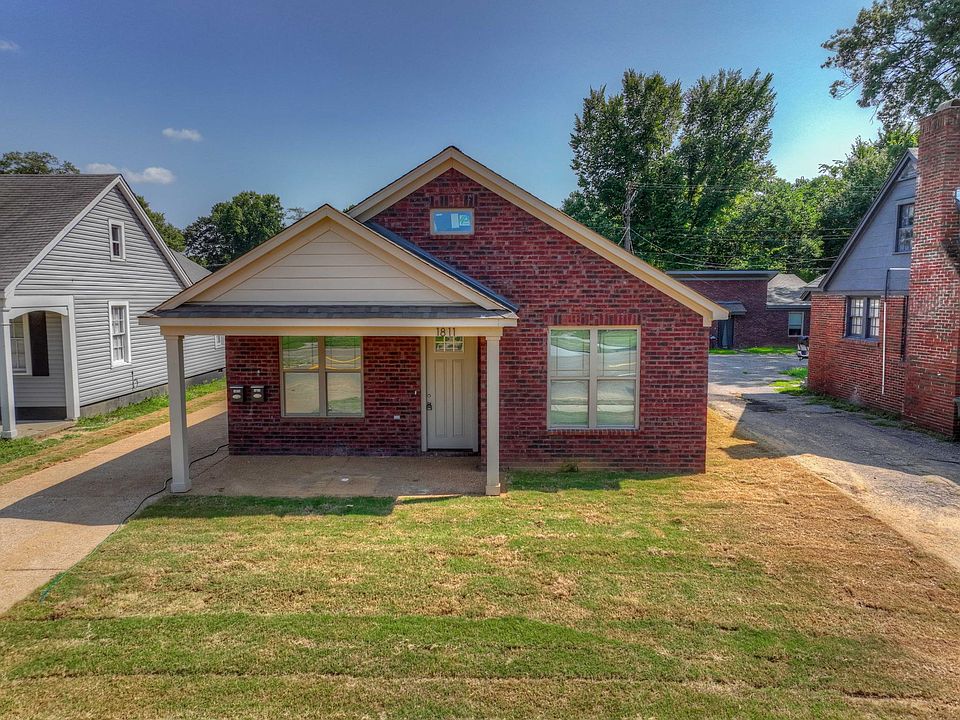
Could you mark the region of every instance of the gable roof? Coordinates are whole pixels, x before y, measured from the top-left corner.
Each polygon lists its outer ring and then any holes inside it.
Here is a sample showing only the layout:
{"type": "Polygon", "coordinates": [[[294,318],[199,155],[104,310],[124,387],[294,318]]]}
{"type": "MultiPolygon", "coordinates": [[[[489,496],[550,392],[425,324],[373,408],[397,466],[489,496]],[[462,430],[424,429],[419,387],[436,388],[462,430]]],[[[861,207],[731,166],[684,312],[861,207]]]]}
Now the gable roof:
{"type": "Polygon", "coordinates": [[[185,286],[190,284],[190,280],[143,210],[132,191],[120,174],[71,174],[67,175],[0,175],[0,297],[10,293],[18,282],[98,203],[114,188],[119,191],[177,277],[185,286]]]}
{"type": "Polygon", "coordinates": [[[804,296],[808,283],[793,273],[778,273],[767,284],[767,306],[805,306],[809,305],[804,296]]]}
{"type": "Polygon", "coordinates": [[[97,199],[120,176],[97,174],[93,175],[0,175],[0,288],[6,287],[67,225],[97,199]]]}
{"type": "Polygon", "coordinates": [[[359,222],[329,205],[325,204],[260,245],[213,273],[208,275],[160,305],[152,312],[161,314],[175,309],[188,302],[204,303],[203,294],[216,288],[228,289],[245,280],[245,272],[257,268],[257,263],[312,228],[326,222],[332,223],[388,251],[398,266],[405,266],[440,283],[462,303],[476,305],[486,309],[496,309],[512,313],[516,311],[516,306],[490,289],[393,233],[382,234],[375,229],[359,222]]]}
{"type": "Polygon", "coordinates": [[[449,147],[362,201],[348,211],[350,216],[364,223],[373,219],[378,213],[450,169],[454,169],[534,216],[549,226],[569,237],[702,316],[706,325],[728,316],[727,310],[642,260],[496,173],[453,146],[449,147]]]}
{"type": "Polygon", "coordinates": [[[172,250],[172,254],[179,265],[192,284],[197,282],[204,277],[210,274],[209,270],[188,257],[180,251],[172,250]]]}
{"type": "Polygon", "coordinates": [[[915,165],[918,157],[916,148],[909,148],[901,157],[889,174],[882,187],[866,212],[841,250],[836,259],[819,284],[818,288],[810,288],[811,292],[825,291],[834,275],[844,262],[860,238],[862,234],[881,207],[884,200],[893,186],[899,179],[908,166],[915,165]]]}

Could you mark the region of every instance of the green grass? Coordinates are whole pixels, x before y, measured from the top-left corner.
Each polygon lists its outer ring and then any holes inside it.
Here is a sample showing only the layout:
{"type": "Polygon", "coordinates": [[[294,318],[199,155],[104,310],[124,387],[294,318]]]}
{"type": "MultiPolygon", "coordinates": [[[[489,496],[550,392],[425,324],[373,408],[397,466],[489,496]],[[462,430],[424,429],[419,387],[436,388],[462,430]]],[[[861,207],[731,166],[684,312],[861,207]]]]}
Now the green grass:
{"type": "Polygon", "coordinates": [[[15,717],[610,718],[756,718],[943,717],[959,697],[952,672],[960,639],[960,584],[952,573],[910,549],[894,534],[785,459],[741,458],[753,445],[724,434],[706,475],[684,478],[586,472],[514,473],[510,493],[500,498],[276,498],[169,497],[150,507],[59,580],[41,604],[36,593],[0,619],[0,715],[15,717]]]}
{"type": "Polygon", "coordinates": [[[795,395],[803,395],[807,393],[807,386],[808,368],[804,366],[798,366],[781,371],[780,374],[788,377],[774,381],[770,384],[778,389],[778,392],[795,395]]]}
{"type": "MultiPolygon", "coordinates": [[[[169,404],[169,397],[165,394],[148,398],[142,401],[122,407],[107,413],[78,419],[73,429],[86,431],[101,429],[122,421],[132,419],[167,408],[169,404]]],[[[216,392],[223,392],[226,386],[224,378],[188,387],[185,394],[188,401],[216,392]]]]}
{"type": "Polygon", "coordinates": [[[69,437],[62,436],[37,440],[37,439],[26,437],[0,441],[0,465],[37,454],[64,442],[69,437]]]}
{"type": "Polygon", "coordinates": [[[752,354],[793,355],[796,351],[796,346],[759,346],[754,347],[735,349],[713,348],[709,350],[710,354],[719,355],[752,354]]]}

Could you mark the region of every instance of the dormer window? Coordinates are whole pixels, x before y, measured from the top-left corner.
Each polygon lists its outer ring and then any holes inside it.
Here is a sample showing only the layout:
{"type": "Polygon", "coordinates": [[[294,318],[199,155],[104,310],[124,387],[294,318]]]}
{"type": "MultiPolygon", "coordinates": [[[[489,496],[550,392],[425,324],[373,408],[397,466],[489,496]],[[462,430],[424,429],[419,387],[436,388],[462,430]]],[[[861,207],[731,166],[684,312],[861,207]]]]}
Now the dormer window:
{"type": "Polygon", "coordinates": [[[123,223],[111,220],[109,223],[109,232],[110,254],[112,260],[125,260],[125,229],[123,223]]]}
{"type": "Polygon", "coordinates": [[[461,235],[474,234],[474,211],[470,209],[436,209],[431,211],[431,233],[438,235],[461,235]]]}

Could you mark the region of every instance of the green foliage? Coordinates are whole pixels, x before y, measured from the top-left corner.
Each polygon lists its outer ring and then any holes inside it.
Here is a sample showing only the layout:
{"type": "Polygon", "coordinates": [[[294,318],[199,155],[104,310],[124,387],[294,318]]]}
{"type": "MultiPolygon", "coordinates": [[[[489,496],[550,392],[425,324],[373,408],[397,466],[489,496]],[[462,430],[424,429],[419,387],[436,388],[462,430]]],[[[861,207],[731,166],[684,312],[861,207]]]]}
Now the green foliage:
{"type": "Polygon", "coordinates": [[[175,250],[182,252],[185,247],[185,242],[183,233],[175,226],[167,221],[164,214],[151,208],[147,200],[139,194],[135,197],[156,229],[169,247],[175,250]]]}
{"type": "Polygon", "coordinates": [[[771,139],[769,127],[774,107],[772,76],[758,71],[746,77],[739,71],[722,70],[710,78],[702,78],[684,93],[679,82],[668,83],[661,74],[644,75],[630,69],[623,74],[621,92],[607,96],[606,87],[590,91],[576,120],[570,144],[574,154],[572,163],[580,189],[564,202],[564,211],[613,240],[661,266],[676,267],[727,258],[731,250],[720,243],[704,241],[738,193],[752,187],[771,171],[766,161],[771,139]],[[631,230],[627,238],[623,230],[628,218],[631,230]]]}
{"type": "Polygon", "coordinates": [[[79,174],[78,168],[70,162],[60,160],[51,153],[36,151],[9,151],[0,156],[0,174],[79,174]]]}
{"type": "Polygon", "coordinates": [[[212,207],[210,214],[199,218],[185,229],[186,252],[190,257],[207,266],[223,265],[244,254],[276,234],[285,226],[285,212],[278,196],[273,194],[261,194],[254,191],[244,191],[234,196],[231,200],[218,203],[212,207]]]}
{"type": "Polygon", "coordinates": [[[0,441],[0,465],[11,462],[18,459],[36,454],[48,448],[59,444],[63,442],[65,438],[59,437],[55,438],[39,439],[28,437],[24,437],[11,440],[4,440],[0,441]]]}
{"type": "Polygon", "coordinates": [[[892,127],[911,122],[935,109],[939,103],[960,95],[960,0],[874,0],[872,5],[860,11],[853,26],[837,30],[822,46],[832,53],[823,66],[841,70],[846,78],[834,82],[830,90],[833,97],[843,97],[859,89],[858,104],[862,107],[876,107],[885,126],[892,127]]]}
{"type": "MultiPolygon", "coordinates": [[[[103,414],[81,418],[75,423],[75,428],[81,430],[97,430],[125,420],[136,418],[169,407],[169,395],[158,395],[146,399],[137,403],[131,404],[103,414]]],[[[196,398],[216,392],[221,392],[225,390],[225,380],[220,379],[209,382],[192,386],[186,389],[186,398],[188,402],[196,398]]]]}

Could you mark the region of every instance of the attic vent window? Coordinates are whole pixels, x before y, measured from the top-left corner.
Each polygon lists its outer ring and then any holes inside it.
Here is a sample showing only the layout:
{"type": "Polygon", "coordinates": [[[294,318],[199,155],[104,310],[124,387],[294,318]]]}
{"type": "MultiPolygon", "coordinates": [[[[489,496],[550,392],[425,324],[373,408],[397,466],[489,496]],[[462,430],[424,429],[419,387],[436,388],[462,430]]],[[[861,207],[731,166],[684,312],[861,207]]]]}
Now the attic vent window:
{"type": "Polygon", "coordinates": [[[431,211],[431,232],[438,235],[449,234],[461,235],[474,233],[474,212],[470,209],[443,209],[431,211]]]}
{"type": "Polygon", "coordinates": [[[125,229],[123,223],[110,220],[108,224],[110,235],[110,253],[111,259],[117,260],[121,260],[125,259],[125,229]]]}

